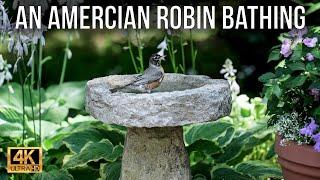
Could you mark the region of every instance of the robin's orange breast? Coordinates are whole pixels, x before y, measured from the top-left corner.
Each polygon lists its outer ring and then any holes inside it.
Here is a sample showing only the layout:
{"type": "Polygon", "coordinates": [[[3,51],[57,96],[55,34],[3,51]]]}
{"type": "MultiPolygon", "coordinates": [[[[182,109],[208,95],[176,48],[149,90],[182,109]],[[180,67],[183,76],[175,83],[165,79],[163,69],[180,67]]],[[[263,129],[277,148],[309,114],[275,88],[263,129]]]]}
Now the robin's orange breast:
{"type": "Polygon", "coordinates": [[[162,81],[156,80],[158,81],[155,81],[145,85],[147,89],[151,90],[156,88],[160,86],[161,82],[162,81]]]}

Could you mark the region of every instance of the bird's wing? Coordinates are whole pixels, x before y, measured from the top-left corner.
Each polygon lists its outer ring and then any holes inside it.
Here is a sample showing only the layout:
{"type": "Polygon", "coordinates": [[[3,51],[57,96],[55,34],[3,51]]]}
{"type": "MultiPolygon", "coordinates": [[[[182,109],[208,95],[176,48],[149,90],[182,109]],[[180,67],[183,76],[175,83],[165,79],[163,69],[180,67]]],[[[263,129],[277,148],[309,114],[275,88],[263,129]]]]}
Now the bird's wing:
{"type": "Polygon", "coordinates": [[[144,73],[138,76],[137,75],[135,82],[131,85],[137,85],[135,86],[147,84],[158,80],[162,78],[163,77],[163,73],[159,70],[154,68],[147,68],[144,72],[144,73]]]}

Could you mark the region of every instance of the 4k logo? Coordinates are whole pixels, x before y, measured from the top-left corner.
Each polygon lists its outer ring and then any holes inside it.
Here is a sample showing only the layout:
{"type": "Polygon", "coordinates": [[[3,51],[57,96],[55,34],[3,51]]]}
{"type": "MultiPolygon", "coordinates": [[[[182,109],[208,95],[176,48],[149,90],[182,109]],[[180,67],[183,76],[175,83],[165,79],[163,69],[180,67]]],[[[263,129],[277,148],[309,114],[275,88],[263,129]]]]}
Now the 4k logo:
{"type": "Polygon", "coordinates": [[[40,147],[9,147],[7,151],[7,169],[8,173],[37,173],[42,172],[42,148],[40,147]]]}

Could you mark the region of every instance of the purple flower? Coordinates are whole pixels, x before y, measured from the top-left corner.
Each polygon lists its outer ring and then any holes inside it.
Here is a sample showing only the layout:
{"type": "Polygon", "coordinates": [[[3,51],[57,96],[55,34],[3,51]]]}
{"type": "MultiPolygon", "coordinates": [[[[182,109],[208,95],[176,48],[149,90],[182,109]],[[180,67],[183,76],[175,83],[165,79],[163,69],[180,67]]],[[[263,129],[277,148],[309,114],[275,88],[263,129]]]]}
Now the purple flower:
{"type": "Polygon", "coordinates": [[[308,37],[304,39],[303,42],[306,46],[312,48],[316,46],[316,44],[318,41],[317,37],[312,38],[308,38],[308,37]]]}
{"type": "Polygon", "coordinates": [[[313,61],[315,59],[313,55],[311,53],[307,53],[306,55],[306,59],[309,61],[313,61]]]}
{"type": "Polygon", "coordinates": [[[314,97],[314,101],[319,101],[320,97],[320,90],[316,88],[312,88],[312,90],[311,88],[309,94],[314,97]]]}
{"type": "Polygon", "coordinates": [[[313,136],[314,131],[319,127],[315,122],[314,118],[310,118],[311,120],[310,124],[306,125],[304,128],[300,129],[300,134],[302,135],[311,136],[309,137],[313,136]]]}
{"type": "Polygon", "coordinates": [[[320,133],[318,133],[312,136],[312,137],[315,142],[320,142],[320,133]]]}
{"type": "Polygon", "coordinates": [[[313,147],[315,151],[320,152],[320,142],[317,142],[313,147]]]}
{"type": "Polygon", "coordinates": [[[282,43],[281,47],[281,51],[280,52],[283,56],[287,58],[288,57],[292,54],[292,48],[291,50],[292,41],[288,39],[285,39],[282,43]]]}
{"type": "Polygon", "coordinates": [[[308,29],[309,28],[305,27],[301,29],[297,29],[295,28],[290,31],[289,32],[290,37],[295,38],[301,38],[308,33],[308,29]]]}

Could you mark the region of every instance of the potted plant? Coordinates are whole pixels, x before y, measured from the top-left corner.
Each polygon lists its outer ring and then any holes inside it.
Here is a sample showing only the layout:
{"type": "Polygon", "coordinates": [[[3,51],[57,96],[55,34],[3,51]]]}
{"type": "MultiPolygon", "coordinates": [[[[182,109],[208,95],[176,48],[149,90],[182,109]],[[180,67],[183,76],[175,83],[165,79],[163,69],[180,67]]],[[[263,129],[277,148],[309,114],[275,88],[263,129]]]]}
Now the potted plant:
{"type": "Polygon", "coordinates": [[[320,94],[320,44],[318,40],[320,40],[320,27],[310,27],[299,30],[294,29],[287,33],[282,34],[279,38],[283,44],[273,47],[268,62],[273,61],[277,61],[274,72],[269,72],[261,76],[259,80],[264,83],[263,95],[267,103],[268,112],[271,116],[269,121],[269,125],[274,127],[277,133],[275,149],[278,155],[278,159],[285,179],[302,179],[307,180],[316,179],[320,179],[320,108],[319,104],[320,94]]]}

